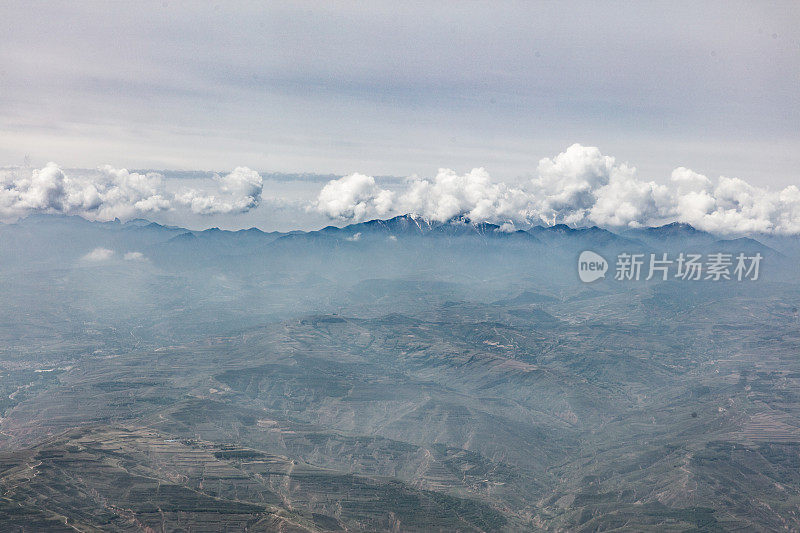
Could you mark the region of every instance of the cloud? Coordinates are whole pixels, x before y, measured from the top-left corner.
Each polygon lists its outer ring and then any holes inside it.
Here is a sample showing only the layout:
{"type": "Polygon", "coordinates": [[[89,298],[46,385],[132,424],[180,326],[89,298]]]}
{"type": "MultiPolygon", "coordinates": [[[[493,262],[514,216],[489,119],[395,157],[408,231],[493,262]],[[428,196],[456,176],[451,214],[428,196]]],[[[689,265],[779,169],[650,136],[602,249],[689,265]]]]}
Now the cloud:
{"type": "MultiPolygon", "coordinates": [[[[357,172],[325,183],[307,209],[339,221],[357,221],[413,213],[435,222],[460,217],[496,223],[506,230],[537,224],[597,225],[612,228],[627,228],[681,221],[714,233],[740,234],[760,232],[800,235],[800,189],[793,185],[777,191],[755,186],[739,178],[721,176],[715,180],[685,167],[677,167],[668,178],[657,182],[641,178],[634,167],[602,153],[598,148],[574,144],[553,157],[539,160],[531,181],[512,184],[494,180],[484,167],[461,173],[443,167],[432,177],[412,176],[404,180],[381,181],[357,172]]],[[[13,169],[0,170],[0,220],[12,220],[33,212],[73,214],[92,220],[128,219],[165,211],[205,216],[245,213],[263,204],[264,181],[258,173],[246,167],[236,167],[230,173],[188,182],[173,177],[168,185],[163,175],[155,172],[138,173],[106,166],[86,171],[64,170],[53,162],[37,170],[13,169]]],[[[281,199],[269,199],[277,205],[281,199]]]]}
{"type": "Polygon", "coordinates": [[[193,212],[199,214],[240,213],[249,211],[259,205],[264,182],[258,173],[245,167],[238,167],[224,177],[216,176],[203,190],[191,189],[172,194],[166,190],[163,175],[154,172],[138,173],[105,165],[95,170],[66,172],[53,162],[40,169],[31,170],[13,169],[0,172],[0,219],[18,218],[32,212],[76,214],[92,220],[128,219],[134,217],[187,206],[193,212]]]}
{"type": "Polygon", "coordinates": [[[675,221],[686,222],[700,229],[720,233],[738,234],[758,232],[781,233],[800,233],[800,188],[791,186],[777,192],[754,186],[741,179],[722,176],[715,182],[703,175],[683,167],[676,167],[666,185],[639,178],[634,167],[602,154],[598,148],[574,144],[555,157],[540,159],[535,178],[523,186],[512,186],[493,180],[484,168],[476,168],[464,174],[441,168],[433,179],[408,178],[404,187],[397,190],[380,188],[371,176],[354,174],[330,181],[322,189],[313,207],[330,218],[349,221],[413,213],[432,221],[445,221],[457,217],[466,217],[475,222],[490,221],[511,229],[517,225],[568,223],[572,225],[596,225],[613,228],[638,227],[675,221]]]}
{"type": "Polygon", "coordinates": [[[408,213],[413,213],[433,221],[445,221],[462,215],[474,221],[521,222],[528,224],[533,220],[549,220],[557,217],[562,221],[577,223],[586,218],[589,209],[597,202],[596,193],[603,186],[609,183],[609,177],[614,167],[614,160],[601,155],[598,149],[574,145],[552,160],[544,158],[539,164],[539,177],[530,184],[529,190],[494,181],[484,168],[476,168],[463,174],[442,167],[431,180],[413,176],[407,179],[405,188],[399,192],[378,187],[373,177],[360,174],[353,174],[331,181],[322,188],[315,204],[317,210],[333,219],[360,221],[367,218],[408,213]]]}
{"type": "Polygon", "coordinates": [[[338,179],[331,180],[323,187],[318,196],[315,206],[318,211],[334,219],[347,219],[359,222],[368,216],[383,216],[389,213],[393,206],[394,194],[390,191],[382,189],[377,186],[374,177],[354,173],[338,179]]]}
{"type": "Polygon", "coordinates": [[[156,173],[139,174],[106,166],[82,175],[68,175],[56,164],[51,162],[41,169],[32,170],[30,174],[20,176],[21,170],[4,171],[0,176],[0,218],[18,217],[34,211],[52,213],[77,214],[93,220],[109,220],[116,217],[128,218],[138,213],[148,213],[170,208],[169,200],[162,193],[162,176],[156,173]]]}
{"type": "Polygon", "coordinates": [[[125,253],[123,257],[125,261],[144,261],[147,259],[146,258],[142,253],[137,251],[132,251],[134,252],[129,252],[125,253]]]}
{"type": "Polygon", "coordinates": [[[93,250],[84,256],[83,257],[84,260],[94,262],[99,262],[106,261],[110,259],[114,256],[114,251],[106,248],[98,247],[93,250]]]}
{"type": "Polygon", "coordinates": [[[512,221],[508,221],[501,224],[499,228],[496,230],[502,233],[512,233],[516,231],[517,231],[517,229],[512,221]]]}
{"type": "Polygon", "coordinates": [[[482,168],[477,168],[461,176],[451,169],[440,169],[433,180],[413,179],[407,192],[400,197],[400,205],[404,211],[416,213],[434,221],[445,221],[457,216],[463,215],[475,220],[519,219],[529,217],[529,197],[524,191],[499,183],[493,182],[487,171],[482,168]]]}
{"type": "Polygon", "coordinates": [[[53,163],[49,163],[42,169],[33,171],[30,177],[12,181],[9,186],[4,186],[3,205],[13,208],[47,210],[48,209],[59,210],[63,209],[65,201],[67,201],[66,178],[63,172],[53,163]]]}
{"type": "Polygon", "coordinates": [[[236,167],[232,172],[223,177],[217,179],[221,184],[221,190],[243,198],[249,198],[255,207],[260,199],[263,188],[263,179],[258,173],[246,167],[236,167]]]}
{"type": "Polygon", "coordinates": [[[618,169],[613,157],[603,156],[597,148],[575,144],[552,159],[546,158],[540,160],[538,166],[538,179],[533,180],[533,187],[536,192],[537,210],[547,218],[558,217],[567,222],[580,221],[597,201],[596,192],[609,183],[615,171],[630,172],[627,168],[618,169]]]}
{"type": "Polygon", "coordinates": [[[477,219],[488,219],[503,215],[518,217],[527,215],[518,211],[528,205],[523,191],[492,182],[487,172],[480,168],[460,176],[450,169],[441,169],[433,180],[409,178],[406,189],[400,194],[377,186],[373,177],[360,174],[353,174],[328,182],[320,192],[314,205],[318,211],[334,219],[359,221],[371,217],[379,217],[402,213],[415,213],[431,220],[444,221],[458,215],[467,215],[477,219]]]}
{"type": "Polygon", "coordinates": [[[743,180],[736,178],[720,177],[715,184],[706,177],[684,168],[677,168],[672,175],[672,182],[679,184],[675,202],[675,215],[680,220],[709,231],[724,233],[737,233],[770,232],[790,234],[800,233],[800,189],[793,185],[776,192],[753,186],[743,180]]]}
{"type": "Polygon", "coordinates": [[[597,190],[595,196],[595,201],[589,210],[586,219],[601,226],[618,227],[636,227],[644,225],[649,221],[662,218],[670,214],[670,195],[667,187],[651,182],[644,182],[637,179],[632,172],[613,172],[608,183],[597,190]]]}
{"type": "Polygon", "coordinates": [[[217,184],[218,191],[213,193],[192,189],[188,189],[178,193],[174,197],[177,204],[189,207],[193,213],[204,215],[226,214],[233,213],[244,213],[258,206],[260,202],[263,189],[263,179],[258,173],[246,167],[238,167],[223,177],[216,176],[214,179],[217,184]]]}

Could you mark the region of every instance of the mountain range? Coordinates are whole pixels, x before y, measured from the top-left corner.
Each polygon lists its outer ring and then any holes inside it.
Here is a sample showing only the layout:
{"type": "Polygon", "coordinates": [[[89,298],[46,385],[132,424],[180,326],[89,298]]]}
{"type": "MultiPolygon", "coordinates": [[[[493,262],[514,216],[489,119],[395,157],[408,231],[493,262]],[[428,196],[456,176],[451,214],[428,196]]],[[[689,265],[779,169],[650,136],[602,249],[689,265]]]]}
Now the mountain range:
{"type": "Polygon", "coordinates": [[[460,219],[436,224],[410,215],[306,232],[268,233],[257,229],[196,231],[139,220],[104,222],[42,215],[0,226],[0,530],[7,531],[572,531],[767,531],[800,529],[800,397],[800,335],[797,236],[715,236],[682,224],[617,231],[559,225],[518,230],[460,219]],[[763,254],[758,280],[614,280],[614,254],[763,254]],[[603,256],[612,272],[588,284],[578,278],[578,256],[587,249],[603,256]]]}

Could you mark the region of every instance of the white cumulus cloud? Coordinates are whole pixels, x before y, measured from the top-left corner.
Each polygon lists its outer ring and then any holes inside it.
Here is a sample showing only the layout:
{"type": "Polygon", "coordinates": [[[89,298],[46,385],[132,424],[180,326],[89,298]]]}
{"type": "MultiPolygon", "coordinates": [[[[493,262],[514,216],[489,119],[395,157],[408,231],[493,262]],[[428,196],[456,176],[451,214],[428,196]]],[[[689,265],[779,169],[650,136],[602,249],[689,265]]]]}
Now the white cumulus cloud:
{"type": "Polygon", "coordinates": [[[519,210],[527,207],[526,197],[522,191],[492,182],[488,173],[481,167],[461,176],[449,169],[441,169],[432,180],[409,178],[406,189],[400,193],[378,187],[373,177],[360,174],[353,174],[328,182],[320,192],[315,205],[317,210],[333,219],[360,221],[372,217],[390,216],[401,213],[416,213],[430,220],[443,221],[458,215],[467,215],[479,220],[487,219],[506,214],[510,217],[526,216],[519,210]]]}
{"type": "Polygon", "coordinates": [[[355,173],[328,182],[319,193],[315,206],[317,210],[331,218],[347,219],[359,221],[369,216],[383,216],[389,214],[393,207],[394,193],[390,191],[379,188],[372,176],[355,173]]]}
{"type": "Polygon", "coordinates": [[[106,261],[110,259],[114,256],[114,251],[103,247],[99,247],[94,249],[82,257],[85,261],[98,262],[106,261]]]}
{"type": "Polygon", "coordinates": [[[138,173],[105,165],[95,170],[66,172],[52,161],[39,170],[11,169],[0,172],[0,219],[13,219],[33,212],[75,214],[93,220],[125,219],[180,207],[189,208],[192,212],[200,214],[237,213],[249,211],[259,205],[264,182],[258,173],[245,167],[237,167],[230,174],[210,180],[202,189],[192,189],[171,193],[166,190],[163,176],[157,172],[138,173]]]}
{"type": "Polygon", "coordinates": [[[789,234],[800,233],[800,189],[793,185],[778,191],[772,191],[752,185],[738,178],[720,177],[715,184],[705,176],[681,167],[673,171],[671,181],[678,186],[675,198],[674,213],[677,219],[708,231],[724,233],[736,233],[771,232],[789,234]]]}
{"type": "Polygon", "coordinates": [[[613,228],[637,227],[675,221],[686,222],[700,229],[720,233],[750,233],[755,232],[800,233],[800,188],[791,186],[777,192],[754,186],[741,179],[721,177],[715,181],[682,166],[674,170],[667,184],[641,179],[634,167],[602,154],[598,148],[574,144],[555,157],[540,159],[534,179],[524,186],[513,186],[493,180],[484,168],[476,168],[464,174],[441,168],[433,179],[409,177],[404,187],[393,190],[380,187],[372,176],[353,174],[327,182],[312,207],[331,218],[352,221],[412,213],[433,221],[443,221],[462,216],[477,222],[487,221],[500,224],[506,228],[543,222],[547,224],[596,225],[613,228]]]}
{"type": "Polygon", "coordinates": [[[399,206],[401,210],[418,214],[435,221],[445,221],[457,216],[463,215],[477,221],[488,220],[525,218],[531,215],[528,195],[524,191],[499,183],[493,182],[488,172],[482,168],[477,168],[461,176],[451,169],[440,169],[433,180],[411,179],[409,189],[399,197],[399,206]]]}
{"type": "Polygon", "coordinates": [[[222,177],[218,176],[214,178],[218,189],[213,192],[189,189],[176,193],[174,198],[176,203],[190,208],[193,213],[205,215],[236,213],[244,213],[258,206],[260,202],[263,189],[263,179],[257,172],[245,167],[237,167],[230,173],[222,177]]]}
{"type": "Polygon", "coordinates": [[[33,211],[53,213],[78,214],[90,219],[108,220],[117,217],[129,217],[137,214],[157,211],[169,208],[169,202],[162,194],[162,177],[157,173],[139,174],[106,166],[84,175],[68,175],[56,164],[51,162],[41,169],[36,169],[27,174],[23,170],[7,171],[0,174],[0,217],[6,218],[24,215],[33,211]]]}

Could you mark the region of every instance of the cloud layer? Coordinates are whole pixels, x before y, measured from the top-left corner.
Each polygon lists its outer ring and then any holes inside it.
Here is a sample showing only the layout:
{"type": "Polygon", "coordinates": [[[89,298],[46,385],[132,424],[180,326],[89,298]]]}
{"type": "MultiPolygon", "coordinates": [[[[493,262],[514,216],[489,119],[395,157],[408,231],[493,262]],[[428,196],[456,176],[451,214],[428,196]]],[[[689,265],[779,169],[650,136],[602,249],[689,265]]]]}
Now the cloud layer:
{"type": "Polygon", "coordinates": [[[34,212],[76,214],[92,220],[125,219],[180,207],[188,208],[194,213],[203,215],[246,212],[260,204],[264,181],[258,173],[245,167],[238,167],[230,174],[215,177],[205,190],[185,189],[172,193],[166,191],[163,176],[157,173],[142,174],[105,166],[94,171],[68,174],[52,161],[43,168],[30,171],[15,169],[0,172],[0,219],[12,219],[34,212]]]}
{"type": "Polygon", "coordinates": [[[403,190],[382,189],[371,176],[354,174],[330,181],[319,193],[313,208],[331,218],[350,221],[408,213],[414,213],[434,221],[445,221],[457,216],[466,216],[475,222],[486,221],[509,225],[553,224],[594,225],[613,228],[638,227],[675,221],[686,222],[700,229],[721,233],[800,233],[800,189],[793,185],[777,192],[753,186],[738,178],[719,177],[715,182],[703,175],[682,167],[673,170],[668,186],[640,179],[635,168],[602,154],[598,148],[574,144],[553,158],[539,160],[535,178],[522,186],[511,186],[493,181],[484,168],[477,168],[461,176],[450,169],[440,169],[433,179],[409,178],[403,190]]]}
{"type": "MultiPolygon", "coordinates": [[[[500,224],[505,231],[536,224],[595,225],[612,228],[638,227],[680,221],[711,232],[732,234],[763,233],[800,234],[800,189],[794,185],[776,191],[753,185],[741,179],[721,176],[715,180],[685,167],[676,168],[661,184],[640,178],[635,168],[601,152],[598,148],[574,144],[554,157],[539,160],[532,178],[525,183],[509,184],[494,180],[483,167],[461,174],[449,169],[440,169],[431,179],[413,176],[388,186],[367,175],[355,173],[327,182],[310,203],[309,211],[344,222],[414,213],[436,222],[462,216],[500,224]]],[[[139,216],[151,216],[164,211],[176,211],[176,217],[195,215],[235,215],[256,209],[262,202],[264,181],[258,173],[246,167],[238,167],[228,174],[195,180],[167,179],[157,172],[140,173],[104,166],[92,171],[65,171],[53,162],[38,170],[12,169],[0,170],[0,220],[7,221],[35,212],[79,215],[91,220],[128,219],[139,216]]],[[[316,193],[306,190],[302,202],[316,193]]]]}

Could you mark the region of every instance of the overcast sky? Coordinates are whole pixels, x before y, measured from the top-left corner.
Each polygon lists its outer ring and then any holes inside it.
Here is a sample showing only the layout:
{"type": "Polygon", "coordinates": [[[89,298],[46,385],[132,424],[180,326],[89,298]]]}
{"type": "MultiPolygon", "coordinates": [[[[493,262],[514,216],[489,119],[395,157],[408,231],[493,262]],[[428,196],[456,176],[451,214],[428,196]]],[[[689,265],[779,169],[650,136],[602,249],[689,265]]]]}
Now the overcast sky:
{"type": "Polygon", "coordinates": [[[318,3],[164,2],[5,2],[0,9],[0,165],[21,164],[27,154],[34,166],[55,160],[60,166],[230,170],[241,165],[263,171],[388,175],[433,175],[440,166],[463,172],[480,165],[507,182],[533,173],[540,158],[553,156],[575,142],[593,146],[637,166],[642,177],[663,182],[677,165],[713,175],[741,176],[756,184],[777,187],[797,183],[800,160],[800,2],[789,2],[491,3],[436,3],[435,7],[412,3],[318,3]]]}

